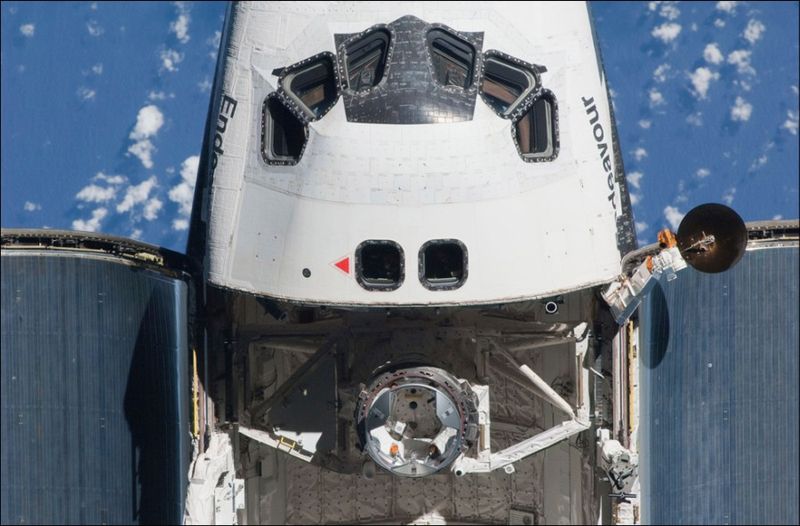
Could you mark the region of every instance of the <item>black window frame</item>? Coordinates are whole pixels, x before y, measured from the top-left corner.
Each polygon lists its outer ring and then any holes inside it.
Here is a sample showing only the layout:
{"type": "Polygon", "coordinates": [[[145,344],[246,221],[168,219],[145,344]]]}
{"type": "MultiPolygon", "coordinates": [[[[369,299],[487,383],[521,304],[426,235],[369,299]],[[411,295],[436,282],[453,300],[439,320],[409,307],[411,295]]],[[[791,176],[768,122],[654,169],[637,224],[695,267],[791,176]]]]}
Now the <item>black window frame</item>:
{"type": "MultiPolygon", "coordinates": [[[[550,90],[545,89],[541,89],[521,113],[519,118],[516,119],[512,127],[512,135],[519,154],[525,162],[538,162],[551,161],[557,158],[559,151],[558,109],[556,97],[550,90]],[[549,109],[545,107],[544,119],[545,117],[544,129],[548,134],[548,148],[543,151],[537,152],[525,152],[520,135],[520,126],[525,119],[533,112],[539,108],[541,103],[548,103],[549,109]]],[[[535,126],[531,128],[535,135],[538,128],[535,126]]]]}
{"type": "Polygon", "coordinates": [[[395,290],[403,285],[405,278],[405,255],[402,246],[394,240],[369,239],[362,242],[358,245],[355,251],[355,273],[356,279],[360,286],[369,291],[382,291],[387,292],[395,290]],[[398,269],[399,273],[397,281],[389,283],[382,283],[374,281],[374,278],[365,278],[363,272],[364,268],[363,263],[363,254],[364,249],[371,246],[391,246],[397,250],[399,259],[399,265],[398,269]]]}
{"type": "Polygon", "coordinates": [[[281,99],[277,92],[272,92],[265,98],[262,109],[262,126],[261,149],[262,159],[269,165],[296,165],[301,159],[308,141],[308,129],[304,122],[281,99]],[[276,153],[274,149],[275,127],[276,119],[270,107],[277,108],[283,113],[282,117],[294,119],[296,125],[302,128],[303,139],[296,156],[280,154],[276,153]]]}
{"type": "MultiPolygon", "coordinates": [[[[483,55],[479,88],[484,101],[496,114],[504,118],[514,118],[517,110],[525,105],[526,100],[534,94],[541,88],[541,80],[536,66],[525,62],[495,50],[487,50],[483,55]],[[490,75],[488,70],[493,63],[497,64],[522,75],[528,80],[528,87],[521,90],[514,100],[510,102],[505,110],[498,109],[492,99],[499,99],[488,94],[484,87],[490,75]]],[[[491,76],[498,77],[500,73],[492,73],[491,76]]],[[[503,82],[491,81],[501,86],[503,82]]]]}
{"type": "Polygon", "coordinates": [[[437,85],[449,89],[453,88],[464,90],[471,90],[475,85],[475,73],[479,64],[480,55],[474,44],[454,31],[448,28],[440,26],[435,26],[428,30],[426,34],[426,40],[430,61],[433,78],[437,85]],[[468,48],[471,52],[471,59],[465,75],[465,85],[447,84],[441,81],[437,75],[436,60],[437,55],[445,57],[446,61],[455,62],[449,58],[459,58],[456,53],[447,54],[441,45],[436,45],[439,40],[452,50],[464,52],[464,48],[468,48]]]}
{"type": "MultiPolygon", "coordinates": [[[[341,44],[340,51],[341,71],[342,83],[345,89],[351,93],[364,93],[374,89],[381,85],[387,77],[389,69],[389,64],[394,42],[394,37],[392,31],[386,26],[380,25],[372,27],[341,44]],[[385,47],[379,59],[380,73],[378,80],[367,87],[353,88],[350,81],[351,76],[350,73],[350,53],[354,53],[353,48],[370,46],[372,42],[380,39],[385,42],[385,47]]],[[[362,61],[364,57],[359,57],[362,61]]]]}
{"type": "MultiPolygon", "coordinates": [[[[336,57],[330,52],[323,52],[291,65],[281,70],[279,81],[280,89],[296,108],[304,114],[307,121],[319,120],[331,110],[338,100],[340,95],[340,85],[336,57]],[[302,96],[291,88],[296,79],[314,69],[316,67],[326,68],[328,88],[332,90],[327,98],[327,102],[318,106],[310,106],[304,101],[302,96]]],[[[323,96],[323,102],[327,97],[323,96]]]]}
{"type": "Polygon", "coordinates": [[[468,277],[468,253],[466,245],[461,241],[457,239],[434,239],[426,242],[421,246],[418,255],[419,266],[418,269],[418,275],[420,282],[426,289],[435,291],[450,290],[454,290],[463,286],[468,277]],[[460,248],[462,255],[462,276],[456,282],[448,281],[432,281],[427,277],[426,266],[426,252],[431,246],[444,244],[455,245],[460,248]]]}

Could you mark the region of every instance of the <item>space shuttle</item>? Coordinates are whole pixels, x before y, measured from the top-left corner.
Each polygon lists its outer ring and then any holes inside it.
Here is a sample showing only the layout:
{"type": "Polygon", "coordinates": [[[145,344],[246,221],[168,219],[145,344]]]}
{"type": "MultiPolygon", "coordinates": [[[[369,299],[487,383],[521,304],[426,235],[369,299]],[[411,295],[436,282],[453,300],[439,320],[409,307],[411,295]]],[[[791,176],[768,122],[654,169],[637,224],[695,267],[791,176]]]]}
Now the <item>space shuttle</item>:
{"type": "Polygon", "coordinates": [[[638,247],[609,90],[590,11],[584,3],[236,2],[228,7],[208,113],[186,254],[100,233],[7,229],[2,232],[2,523],[373,524],[582,524],[798,522],[798,220],[744,223],[734,211],[720,204],[704,204],[687,214],[677,232],[661,231],[656,244],[638,247]]]}

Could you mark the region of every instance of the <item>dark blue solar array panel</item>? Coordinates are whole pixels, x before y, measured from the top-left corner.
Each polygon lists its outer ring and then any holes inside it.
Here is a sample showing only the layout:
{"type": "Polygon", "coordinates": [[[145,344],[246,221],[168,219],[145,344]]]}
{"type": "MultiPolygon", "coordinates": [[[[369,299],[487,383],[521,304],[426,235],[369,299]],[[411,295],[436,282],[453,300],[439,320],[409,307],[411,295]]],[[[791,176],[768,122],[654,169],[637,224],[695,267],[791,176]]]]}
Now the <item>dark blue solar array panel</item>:
{"type": "Polygon", "coordinates": [[[181,523],[189,453],[186,282],[109,259],[76,255],[15,255],[21,251],[4,251],[2,260],[2,414],[0,523],[65,523],[76,524],[181,523]]]}
{"type": "Polygon", "coordinates": [[[798,249],[794,248],[773,248],[749,251],[736,267],[722,274],[708,275],[687,268],[672,282],[662,281],[649,295],[641,310],[641,417],[640,442],[643,521],[652,524],[797,524],[800,519],[798,511],[799,436],[798,373],[799,335],[798,249]]]}

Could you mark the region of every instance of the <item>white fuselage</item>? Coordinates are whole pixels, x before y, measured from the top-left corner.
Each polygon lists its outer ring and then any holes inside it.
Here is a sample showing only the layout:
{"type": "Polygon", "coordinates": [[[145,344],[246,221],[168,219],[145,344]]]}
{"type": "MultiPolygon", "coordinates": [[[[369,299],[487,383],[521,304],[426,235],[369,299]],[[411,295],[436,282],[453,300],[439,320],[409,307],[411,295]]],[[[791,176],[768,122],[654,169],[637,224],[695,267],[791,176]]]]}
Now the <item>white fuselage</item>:
{"type": "Polygon", "coordinates": [[[543,297],[610,281],[619,273],[620,252],[617,246],[617,217],[622,213],[606,85],[596,52],[587,8],[581,3],[249,3],[233,4],[214,96],[214,113],[223,132],[210,125],[209,146],[214,165],[206,218],[208,226],[207,271],[211,284],[276,298],[314,304],[365,306],[463,305],[496,303],[543,297]],[[348,121],[342,96],[325,116],[308,124],[308,142],[296,165],[268,165],[260,155],[264,100],[279,88],[275,71],[322,52],[337,53],[335,35],[359,33],[377,24],[388,24],[407,15],[462,31],[483,33],[481,52],[497,50],[527,62],[546,66],[540,81],[557,98],[559,153],[553,161],[524,162],[513,143],[513,121],[498,117],[478,94],[472,118],[458,122],[422,124],[380,124],[348,121]],[[420,283],[417,270],[421,245],[433,239],[458,239],[468,250],[468,278],[454,290],[431,290],[420,283]],[[395,290],[365,290],[354,276],[356,246],[369,239],[394,241],[403,248],[405,279],[395,290]],[[348,273],[333,265],[349,257],[348,273]]]}

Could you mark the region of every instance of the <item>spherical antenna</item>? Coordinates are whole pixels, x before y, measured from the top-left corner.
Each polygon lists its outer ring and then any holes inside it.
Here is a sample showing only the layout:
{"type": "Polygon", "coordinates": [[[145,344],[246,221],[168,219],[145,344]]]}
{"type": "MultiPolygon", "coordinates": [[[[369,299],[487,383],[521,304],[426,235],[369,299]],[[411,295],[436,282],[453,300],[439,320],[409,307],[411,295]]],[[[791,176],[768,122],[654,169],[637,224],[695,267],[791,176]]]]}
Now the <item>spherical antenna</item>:
{"type": "Polygon", "coordinates": [[[740,260],[746,250],[747,240],[747,229],[741,217],[729,207],[714,203],[707,203],[696,207],[689,211],[680,223],[676,237],[680,252],[689,265],[700,271],[708,273],[719,273],[731,268],[740,260]]]}

